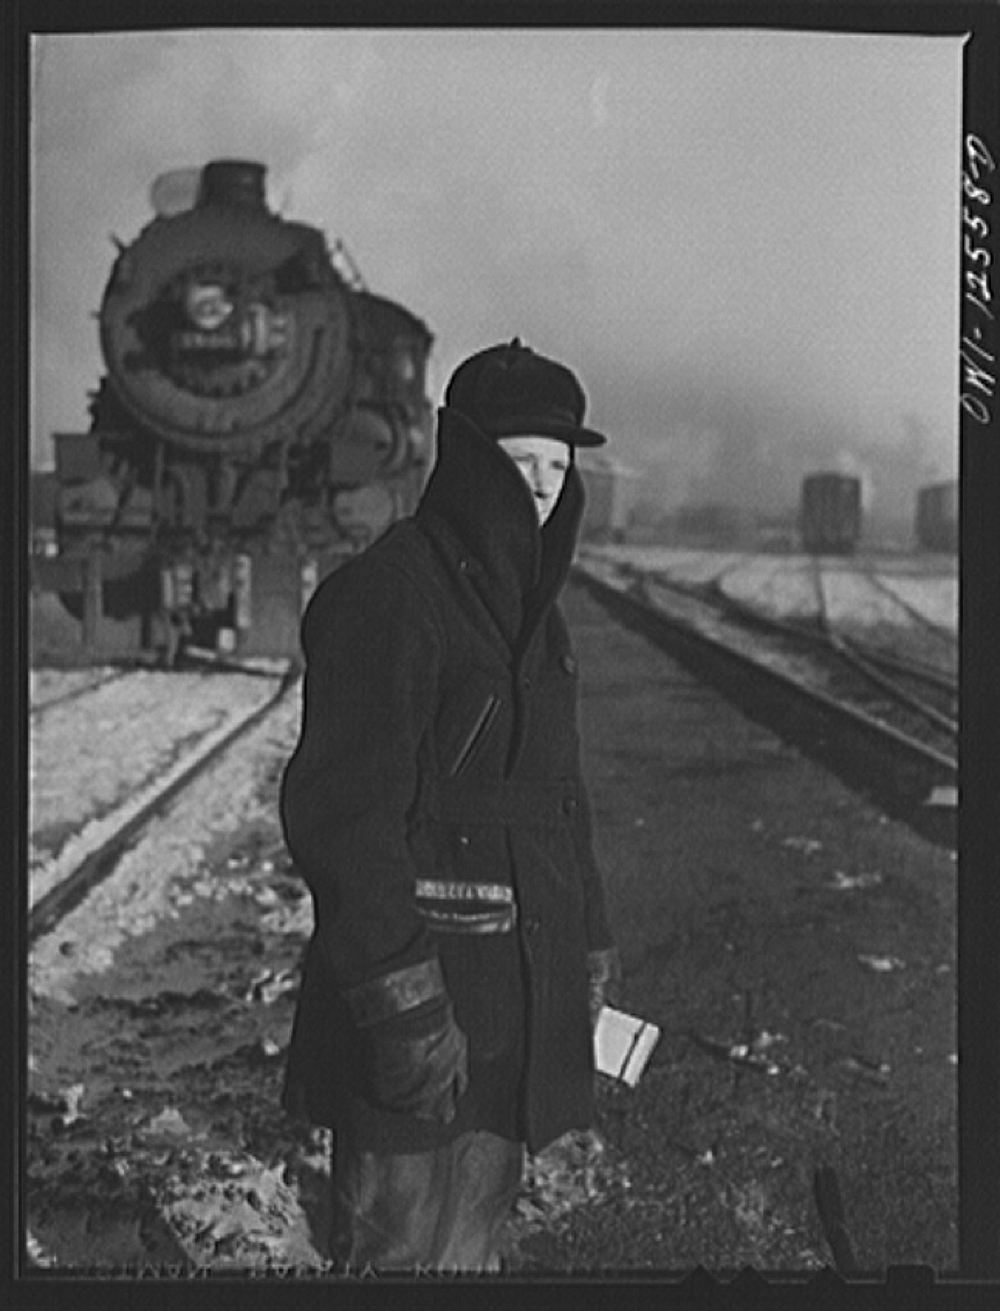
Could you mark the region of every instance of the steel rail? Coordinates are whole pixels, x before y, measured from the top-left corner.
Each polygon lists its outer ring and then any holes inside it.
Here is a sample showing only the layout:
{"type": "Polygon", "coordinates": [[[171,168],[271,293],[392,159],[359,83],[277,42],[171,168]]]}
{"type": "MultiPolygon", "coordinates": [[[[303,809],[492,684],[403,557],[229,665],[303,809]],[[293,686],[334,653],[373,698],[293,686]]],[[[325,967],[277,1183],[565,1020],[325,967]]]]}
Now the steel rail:
{"type": "Polygon", "coordinates": [[[88,894],[112,873],[121,859],[135,843],[152,820],[197,779],[216,760],[276,708],[298,681],[302,669],[297,662],[290,662],[275,691],[267,700],[238,722],[206,751],[162,789],[154,794],[144,805],[91,852],[54,887],[42,896],[29,911],[27,918],[28,940],[31,944],[53,930],[88,894]]]}
{"type": "MultiPolygon", "coordinates": [[[[958,689],[957,680],[940,670],[906,657],[889,654],[838,633],[837,640],[852,650],[869,665],[893,671],[945,693],[957,695],[958,689]]],[[[720,591],[717,602],[740,614],[749,621],[804,641],[822,645],[828,644],[828,638],[823,631],[765,614],[752,608],[720,591]]]]}
{"type": "Polygon", "coordinates": [[[885,653],[858,641],[854,638],[841,636],[840,640],[850,647],[863,659],[871,665],[899,673],[915,681],[922,682],[931,687],[954,696],[958,695],[958,682],[956,678],[911,659],[885,653]]]}
{"type": "MultiPolygon", "coordinates": [[[[837,633],[830,620],[825,587],[819,560],[813,559],[813,574],[817,599],[819,624],[822,636],[836,654],[870,682],[895,700],[913,710],[937,727],[957,738],[959,727],[957,720],[940,712],[934,707],[909,693],[877,670],[871,664],[837,633]]],[[[877,581],[869,571],[863,571],[861,576],[874,585],[877,581]]]]}
{"type": "Polygon", "coordinates": [[[867,659],[852,648],[851,644],[832,631],[829,635],[831,648],[848,663],[872,683],[885,691],[898,702],[909,707],[936,726],[956,737],[959,732],[959,723],[955,718],[942,713],[919,698],[912,695],[874,668],[867,659]]]}
{"type": "Polygon", "coordinates": [[[917,608],[909,603],[892,588],[879,579],[870,568],[865,568],[862,575],[878,590],[890,598],[916,621],[939,638],[948,643],[953,647],[957,646],[957,637],[955,633],[930,619],[917,608]]]}
{"type": "MultiPolygon", "coordinates": [[[[911,665],[908,661],[886,657],[868,651],[858,643],[839,634],[829,622],[819,567],[814,565],[814,576],[818,598],[817,629],[813,630],[763,613],[728,595],[716,586],[717,578],[702,589],[678,586],[658,572],[654,577],[660,585],[674,588],[686,597],[702,598],[721,609],[728,611],[757,626],[832,651],[861,675],[898,703],[905,706],[944,732],[957,737],[960,728],[957,719],[943,713],[882,674],[877,666],[883,666],[947,693],[957,694],[957,688],[953,681],[934,671],[911,665]]],[[[622,566],[623,571],[641,580],[643,574],[629,566],[622,566]]]]}
{"type": "MultiPolygon", "coordinates": [[[[883,748],[888,748],[924,768],[930,767],[950,781],[956,777],[958,768],[957,759],[938,750],[854,706],[771,667],[699,630],[691,623],[666,613],[653,602],[646,591],[646,581],[639,570],[622,570],[623,576],[630,579],[625,589],[616,588],[590,571],[584,562],[577,564],[575,572],[602,598],[616,598],[623,605],[642,612],[647,619],[668,627],[672,634],[700,653],[710,653],[732,670],[744,675],[751,671],[760,682],[780,692],[785,699],[792,697],[830,718],[849,723],[883,748]]],[[[699,600],[693,589],[677,589],[689,599],[699,600]]],[[[713,609],[708,600],[702,596],[702,603],[713,609]]]]}
{"type": "MultiPolygon", "coordinates": [[[[728,569],[702,585],[682,584],[662,571],[651,571],[651,576],[664,585],[691,596],[710,596],[714,602],[763,627],[821,645],[826,642],[825,633],[819,629],[813,630],[803,624],[781,619],[758,610],[727,594],[720,586],[720,579],[728,569]]],[[[946,693],[958,694],[957,680],[938,668],[897,654],[892,655],[868,646],[854,638],[838,634],[838,640],[845,644],[870,665],[890,670],[946,693]]],[[[629,565],[619,564],[619,569],[633,571],[638,577],[641,572],[629,565]]],[[[867,581],[875,581],[867,569],[860,571],[867,581]]],[[[900,603],[901,598],[892,593],[890,598],[900,603]]]]}
{"type": "Polygon", "coordinates": [[[129,675],[142,670],[145,666],[137,664],[114,670],[103,677],[89,683],[85,683],[69,691],[49,699],[37,702],[29,707],[29,716],[37,718],[53,709],[95,692],[129,675]]]}

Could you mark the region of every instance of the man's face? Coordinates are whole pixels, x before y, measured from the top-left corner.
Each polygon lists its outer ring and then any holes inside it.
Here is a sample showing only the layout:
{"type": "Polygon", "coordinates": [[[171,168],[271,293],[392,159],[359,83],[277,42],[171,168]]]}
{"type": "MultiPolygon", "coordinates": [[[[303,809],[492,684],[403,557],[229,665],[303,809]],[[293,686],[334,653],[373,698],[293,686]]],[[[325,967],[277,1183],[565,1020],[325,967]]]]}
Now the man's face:
{"type": "Polygon", "coordinates": [[[500,439],[498,443],[515,463],[531,491],[540,524],[544,525],[555,506],[563,486],[570,463],[570,452],[568,444],[556,438],[532,435],[519,435],[500,439]]]}

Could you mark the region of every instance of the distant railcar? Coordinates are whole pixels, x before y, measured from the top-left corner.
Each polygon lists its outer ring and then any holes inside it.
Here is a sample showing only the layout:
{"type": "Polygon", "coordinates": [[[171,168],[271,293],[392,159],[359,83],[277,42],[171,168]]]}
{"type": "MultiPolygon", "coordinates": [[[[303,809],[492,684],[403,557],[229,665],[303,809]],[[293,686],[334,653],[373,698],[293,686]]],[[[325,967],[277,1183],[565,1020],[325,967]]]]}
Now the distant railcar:
{"type": "Polygon", "coordinates": [[[803,481],[800,506],[800,532],[803,549],[811,554],[852,554],[855,550],[860,536],[862,519],[860,481],[857,477],[835,473],[818,473],[807,476],[803,481]]]}
{"type": "Polygon", "coordinates": [[[915,535],[918,547],[923,550],[952,553],[957,552],[959,543],[958,514],[958,481],[949,481],[924,487],[918,491],[916,501],[915,535]]]}
{"type": "Polygon", "coordinates": [[[585,511],[581,529],[581,539],[597,542],[623,541],[625,536],[634,499],[634,491],[638,476],[635,471],[608,456],[588,453],[580,462],[579,468],[586,495],[585,511]]]}

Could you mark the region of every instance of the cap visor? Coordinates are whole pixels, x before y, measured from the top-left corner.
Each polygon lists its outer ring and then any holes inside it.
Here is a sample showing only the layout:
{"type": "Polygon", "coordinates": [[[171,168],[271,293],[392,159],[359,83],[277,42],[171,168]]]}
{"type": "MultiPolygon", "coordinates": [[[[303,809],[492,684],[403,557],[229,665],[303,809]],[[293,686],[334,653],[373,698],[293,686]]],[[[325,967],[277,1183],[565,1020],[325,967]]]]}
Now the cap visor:
{"type": "Polygon", "coordinates": [[[484,431],[494,438],[513,436],[546,436],[561,440],[570,445],[584,447],[595,447],[605,444],[607,440],[606,436],[594,430],[560,422],[546,416],[520,416],[515,419],[501,420],[491,423],[484,431]]]}

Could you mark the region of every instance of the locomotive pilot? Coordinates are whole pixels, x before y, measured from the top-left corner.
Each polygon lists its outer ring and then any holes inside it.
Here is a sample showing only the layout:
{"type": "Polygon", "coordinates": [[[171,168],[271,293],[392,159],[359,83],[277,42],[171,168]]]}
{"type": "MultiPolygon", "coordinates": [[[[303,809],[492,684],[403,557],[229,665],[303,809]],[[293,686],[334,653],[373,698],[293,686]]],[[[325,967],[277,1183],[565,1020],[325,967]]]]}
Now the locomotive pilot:
{"type": "Polygon", "coordinates": [[[577,723],[578,671],[558,597],[568,575],[584,502],[574,448],[602,444],[606,438],[582,425],[586,398],[574,373],[515,341],[471,355],[452,375],[439,416],[437,463],[416,512],[322,582],[301,627],[306,667],[301,735],[283,778],[281,806],[286,842],[313,895],[316,928],[308,949],[286,1073],[285,1107],[335,1131],[332,1256],[340,1269],[498,1270],[502,1230],[520,1184],[524,1149],[535,1153],[569,1130],[587,1128],[593,1120],[593,1020],[618,971],[591,834],[577,723]]]}

